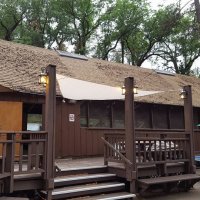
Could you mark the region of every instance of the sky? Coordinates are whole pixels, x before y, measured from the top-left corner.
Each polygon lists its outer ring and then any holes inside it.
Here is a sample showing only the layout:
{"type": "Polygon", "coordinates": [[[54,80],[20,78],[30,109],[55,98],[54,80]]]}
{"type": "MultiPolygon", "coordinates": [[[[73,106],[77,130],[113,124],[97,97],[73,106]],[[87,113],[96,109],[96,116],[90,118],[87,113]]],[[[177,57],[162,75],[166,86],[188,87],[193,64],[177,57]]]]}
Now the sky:
{"type": "MultiPolygon", "coordinates": [[[[156,9],[158,6],[159,5],[168,5],[169,4],[178,2],[178,0],[148,0],[151,4],[152,7],[156,9]]],[[[183,6],[189,2],[193,2],[195,0],[181,0],[181,2],[183,6]]]]}

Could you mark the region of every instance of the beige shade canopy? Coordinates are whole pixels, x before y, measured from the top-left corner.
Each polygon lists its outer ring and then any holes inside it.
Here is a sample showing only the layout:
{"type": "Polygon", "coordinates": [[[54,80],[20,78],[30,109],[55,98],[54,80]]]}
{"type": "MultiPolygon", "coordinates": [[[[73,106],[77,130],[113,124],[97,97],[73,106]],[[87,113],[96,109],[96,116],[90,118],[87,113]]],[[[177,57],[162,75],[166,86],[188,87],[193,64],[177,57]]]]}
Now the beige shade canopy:
{"type": "MultiPolygon", "coordinates": [[[[123,100],[125,96],[123,95],[120,87],[113,87],[105,85],[93,83],[92,82],[84,81],[57,74],[56,76],[59,86],[63,98],[77,100],[123,100]]],[[[139,97],[159,93],[162,91],[148,91],[138,90],[138,94],[135,94],[135,97],[139,97]]]]}

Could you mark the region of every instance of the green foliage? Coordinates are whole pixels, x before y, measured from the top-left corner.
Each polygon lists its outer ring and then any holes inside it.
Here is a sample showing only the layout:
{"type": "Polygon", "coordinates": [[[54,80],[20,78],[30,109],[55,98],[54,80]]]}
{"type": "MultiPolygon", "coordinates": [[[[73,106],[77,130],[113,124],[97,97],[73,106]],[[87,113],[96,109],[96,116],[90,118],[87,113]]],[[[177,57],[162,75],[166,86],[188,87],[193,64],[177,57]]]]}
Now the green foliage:
{"type": "Polygon", "coordinates": [[[158,57],[162,58],[163,61],[163,65],[168,69],[175,71],[176,73],[189,75],[192,72],[191,69],[194,62],[200,55],[200,43],[199,30],[199,26],[194,20],[194,16],[190,13],[185,13],[181,18],[171,34],[162,42],[159,44],[155,50],[157,53],[158,57]]]}
{"type": "Polygon", "coordinates": [[[14,32],[20,24],[24,18],[27,11],[29,7],[29,4],[27,0],[1,0],[0,3],[0,38],[7,40],[12,40],[14,32]]]}
{"type": "Polygon", "coordinates": [[[28,123],[42,123],[42,115],[40,114],[28,114],[28,120],[27,118],[28,123]]]}
{"type": "Polygon", "coordinates": [[[69,18],[69,26],[71,31],[68,35],[70,40],[71,40],[71,44],[75,46],[75,53],[84,54],[88,53],[87,52],[87,43],[91,37],[97,29],[101,23],[105,12],[99,11],[99,7],[103,9],[107,1],[105,0],[98,1],[86,0],[60,0],[59,3],[60,12],[62,13],[61,17],[68,16],[69,18]]]}
{"type": "MultiPolygon", "coordinates": [[[[104,37],[100,37],[100,42],[98,43],[97,50],[97,57],[100,57],[104,59],[108,59],[109,55],[108,54],[117,47],[118,43],[122,42],[120,43],[124,46],[121,48],[124,48],[125,41],[130,34],[139,30],[141,25],[144,20],[144,16],[146,16],[148,11],[147,9],[147,5],[145,0],[138,0],[134,1],[128,0],[117,0],[110,10],[110,14],[106,16],[102,24],[101,29],[101,33],[104,37]]],[[[124,52],[121,53],[124,54],[124,52]]]]}
{"type": "Polygon", "coordinates": [[[148,18],[144,20],[142,24],[140,29],[136,32],[132,32],[127,39],[126,42],[127,47],[130,52],[131,56],[132,64],[139,66],[141,66],[143,62],[156,53],[156,52],[153,51],[154,46],[159,42],[161,42],[165,40],[165,38],[171,34],[173,29],[175,28],[178,22],[179,18],[179,14],[177,9],[176,8],[166,7],[167,8],[162,8],[155,13],[148,15],[148,18]]]}
{"type": "Polygon", "coordinates": [[[198,15],[200,10],[199,4],[199,0],[194,0],[195,4],[191,6],[189,10],[183,11],[179,3],[161,7],[155,11],[151,10],[147,0],[50,0],[0,0],[0,38],[7,40],[12,40],[23,43],[41,47],[51,48],[53,46],[61,50],[67,50],[69,45],[74,47],[75,53],[86,55],[88,54],[101,59],[113,60],[119,62],[140,66],[147,60],[151,59],[155,63],[166,69],[175,71],[177,73],[186,74],[190,74],[194,73],[191,69],[194,62],[199,56],[200,42],[199,34],[200,28],[198,15]]]}

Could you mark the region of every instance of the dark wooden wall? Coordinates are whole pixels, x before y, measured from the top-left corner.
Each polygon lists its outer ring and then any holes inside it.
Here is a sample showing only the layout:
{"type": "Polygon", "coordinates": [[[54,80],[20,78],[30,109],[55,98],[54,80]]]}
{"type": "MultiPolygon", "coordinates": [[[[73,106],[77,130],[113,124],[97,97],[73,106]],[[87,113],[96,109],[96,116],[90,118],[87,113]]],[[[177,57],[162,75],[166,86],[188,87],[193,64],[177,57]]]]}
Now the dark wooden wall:
{"type": "MultiPolygon", "coordinates": [[[[61,157],[92,156],[103,155],[103,144],[100,138],[106,133],[113,133],[124,132],[124,129],[104,128],[84,127],[80,127],[80,102],[75,103],[75,104],[59,102],[57,106],[57,115],[56,148],[56,155],[61,157]],[[75,114],[75,122],[69,122],[69,114],[75,114]]],[[[184,129],[183,111],[182,107],[175,106],[157,105],[144,104],[142,107],[144,106],[146,113],[149,117],[145,123],[148,129],[184,129]],[[163,113],[160,117],[154,117],[157,116],[153,113],[159,113],[159,112],[163,113]],[[167,116],[165,113],[168,113],[167,116]]],[[[200,153],[200,131],[196,130],[194,135],[195,139],[195,151],[200,153]]],[[[144,113],[139,109],[138,115],[141,115],[141,120],[144,113]]]]}
{"type": "Polygon", "coordinates": [[[59,157],[72,157],[76,156],[80,157],[91,156],[102,155],[103,153],[103,144],[101,140],[101,137],[105,134],[103,133],[112,132],[121,132],[122,130],[115,129],[89,128],[81,128],[80,125],[80,104],[78,103],[72,104],[74,103],[62,103],[61,101],[57,103],[57,105],[56,138],[56,156],[59,157]],[[69,114],[74,114],[75,118],[75,122],[70,122],[69,119],[69,114]]]}
{"type": "MultiPolygon", "coordinates": [[[[104,128],[100,128],[80,127],[80,102],[74,103],[68,103],[70,102],[62,103],[62,98],[57,99],[56,115],[56,157],[67,157],[94,156],[103,154],[103,145],[101,139],[104,133],[113,133],[124,132],[124,129],[104,128]],[[69,122],[69,114],[74,114],[75,118],[74,122],[69,122]]],[[[137,113],[140,113],[139,122],[142,118],[144,120],[143,115],[146,119],[146,128],[151,128],[155,129],[162,128],[169,128],[178,127],[182,129],[182,125],[183,120],[180,113],[182,112],[183,108],[175,106],[158,105],[144,104],[140,104],[140,108],[144,107],[147,113],[146,114],[139,109],[137,113]],[[163,113],[161,118],[155,117],[153,113],[159,113],[159,112],[163,113]],[[168,117],[164,114],[166,110],[169,112],[168,117]],[[164,121],[167,121],[167,125],[161,123],[164,121]],[[148,118],[145,117],[148,116],[148,118]]],[[[44,95],[34,95],[18,93],[7,93],[5,92],[0,94],[0,101],[8,101],[28,103],[37,104],[41,104],[44,112],[45,105],[44,104],[44,95]]],[[[195,131],[194,138],[194,145],[196,153],[200,153],[200,131],[195,131]]],[[[194,117],[195,124],[199,122],[200,118],[198,112],[199,114],[199,108],[195,108],[194,117]]]]}

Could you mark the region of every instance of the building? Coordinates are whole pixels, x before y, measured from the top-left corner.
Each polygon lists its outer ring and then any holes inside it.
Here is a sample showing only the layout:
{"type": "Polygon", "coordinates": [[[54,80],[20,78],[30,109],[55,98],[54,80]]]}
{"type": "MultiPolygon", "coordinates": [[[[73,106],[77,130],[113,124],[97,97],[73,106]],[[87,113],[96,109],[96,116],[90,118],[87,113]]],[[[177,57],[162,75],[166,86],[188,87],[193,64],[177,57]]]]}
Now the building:
{"type": "MultiPolygon", "coordinates": [[[[71,78],[76,81],[81,80],[88,84],[90,82],[102,85],[120,88],[124,83],[124,77],[133,76],[140,91],[155,91],[155,93],[142,96],[135,97],[136,129],[184,129],[183,101],[179,97],[181,87],[185,85],[191,85],[193,94],[195,140],[195,151],[197,155],[200,151],[200,138],[198,135],[198,128],[196,125],[200,123],[200,90],[199,92],[200,79],[190,76],[179,75],[165,72],[142,68],[116,63],[93,59],[58,51],[44,49],[0,40],[0,106],[0,130],[43,130],[44,126],[44,92],[44,87],[38,84],[38,76],[42,67],[52,64],[56,65],[57,74],[71,78]]],[[[56,128],[56,157],[77,157],[103,155],[103,144],[101,140],[102,134],[112,132],[116,133],[124,132],[124,101],[121,99],[100,99],[96,98],[82,99],[71,99],[70,93],[68,98],[63,98],[58,79],[57,84],[56,128]]],[[[80,91],[78,86],[74,92],[79,95],[80,91]]],[[[90,93],[90,91],[81,91],[84,93],[90,93]]]]}

